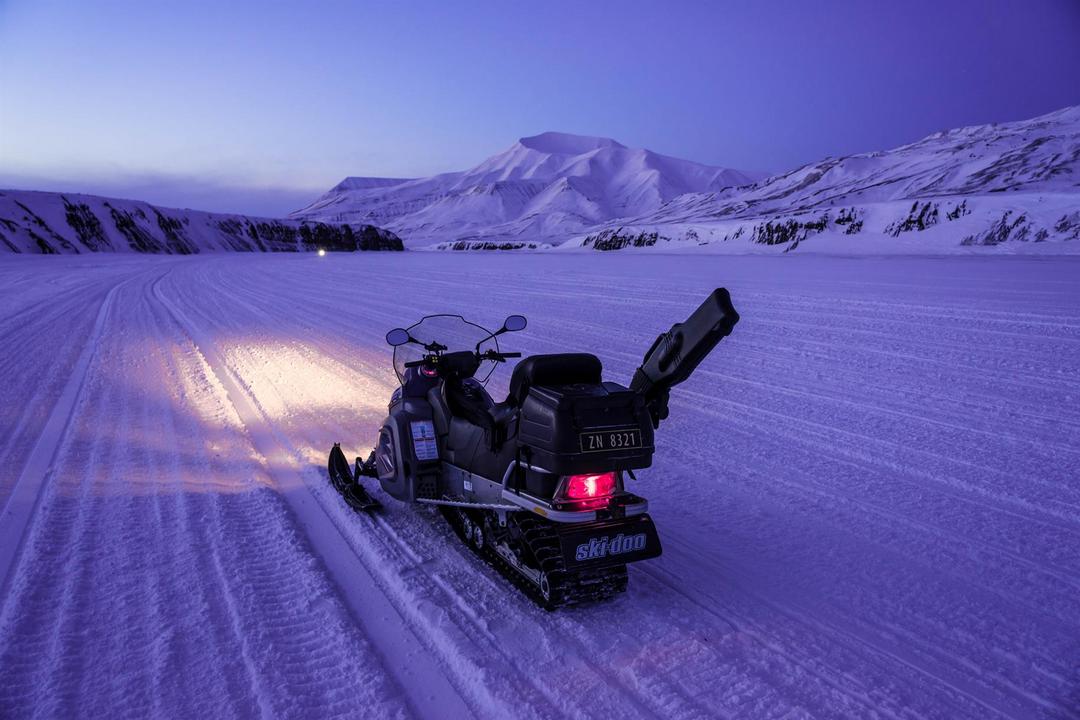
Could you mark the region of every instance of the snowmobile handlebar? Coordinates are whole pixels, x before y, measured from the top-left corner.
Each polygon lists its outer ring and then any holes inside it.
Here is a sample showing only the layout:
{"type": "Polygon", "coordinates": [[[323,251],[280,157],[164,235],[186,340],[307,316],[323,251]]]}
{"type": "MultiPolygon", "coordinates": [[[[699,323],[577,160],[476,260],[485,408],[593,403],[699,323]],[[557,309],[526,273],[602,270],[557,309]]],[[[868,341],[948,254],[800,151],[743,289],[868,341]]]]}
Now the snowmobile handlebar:
{"type": "Polygon", "coordinates": [[[489,350],[479,356],[483,360],[492,360],[496,362],[503,362],[507,359],[512,358],[519,358],[523,355],[519,352],[510,352],[506,353],[489,350]]]}
{"type": "Polygon", "coordinates": [[[655,427],[668,416],[668,399],[670,388],[686,380],[720,340],[730,334],[739,317],[733,306],[727,288],[717,288],[684,322],[673,325],[670,330],[659,335],[645,356],[641,365],[635,372],[629,388],[643,395],[655,427]]]}
{"type": "MultiPolygon", "coordinates": [[[[488,360],[496,362],[504,362],[506,359],[522,357],[520,352],[499,352],[492,350],[488,350],[484,352],[469,353],[475,355],[476,364],[488,360]]],[[[438,358],[450,356],[443,356],[438,353],[431,353],[417,360],[411,361],[404,363],[404,368],[412,368],[419,367],[426,364],[438,368],[440,364],[438,358]]],[[[450,355],[458,355],[458,353],[454,353],[450,355]]],[[[455,363],[456,366],[461,363],[455,363]]]]}

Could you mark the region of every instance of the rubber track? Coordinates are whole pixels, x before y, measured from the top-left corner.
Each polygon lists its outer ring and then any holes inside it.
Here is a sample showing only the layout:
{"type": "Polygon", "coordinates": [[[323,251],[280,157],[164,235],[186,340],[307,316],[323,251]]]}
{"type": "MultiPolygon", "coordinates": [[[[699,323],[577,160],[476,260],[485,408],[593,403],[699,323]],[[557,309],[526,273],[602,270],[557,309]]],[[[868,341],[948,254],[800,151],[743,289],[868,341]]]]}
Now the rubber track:
{"type": "Polygon", "coordinates": [[[466,538],[461,520],[462,514],[457,507],[440,506],[440,511],[457,536],[477,554],[538,605],[548,611],[572,605],[604,601],[625,591],[628,584],[627,565],[580,572],[567,572],[554,525],[530,514],[520,513],[509,519],[520,527],[529,552],[538,559],[552,586],[551,600],[545,599],[536,586],[494,551],[490,532],[484,534],[490,539],[481,550],[466,538]]]}

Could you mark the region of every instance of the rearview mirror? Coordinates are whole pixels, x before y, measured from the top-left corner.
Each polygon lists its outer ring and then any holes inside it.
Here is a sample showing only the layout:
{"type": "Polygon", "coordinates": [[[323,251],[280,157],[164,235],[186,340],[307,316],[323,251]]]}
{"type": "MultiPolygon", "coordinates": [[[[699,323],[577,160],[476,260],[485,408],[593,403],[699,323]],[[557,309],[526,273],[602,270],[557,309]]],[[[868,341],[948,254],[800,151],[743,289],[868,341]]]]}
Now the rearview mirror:
{"type": "Polygon", "coordinates": [[[386,342],[391,346],[399,346],[410,342],[411,337],[405,329],[399,328],[394,328],[386,334],[386,342]]]}
{"type": "Polygon", "coordinates": [[[521,315],[510,315],[505,319],[502,330],[509,332],[513,332],[523,330],[527,325],[527,318],[521,315]]]}

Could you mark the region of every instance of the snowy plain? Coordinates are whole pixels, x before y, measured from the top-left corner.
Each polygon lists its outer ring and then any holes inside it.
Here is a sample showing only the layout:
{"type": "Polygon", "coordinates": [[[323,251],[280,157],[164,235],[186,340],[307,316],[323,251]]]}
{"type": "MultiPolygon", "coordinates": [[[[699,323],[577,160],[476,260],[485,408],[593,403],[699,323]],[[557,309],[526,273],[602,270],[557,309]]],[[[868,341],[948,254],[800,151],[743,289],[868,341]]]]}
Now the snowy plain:
{"type": "MultiPolygon", "coordinates": [[[[514,255],[397,254],[3,257],[0,271],[0,717],[242,717],[1075,718],[1080,704],[1080,259],[1071,257],[760,257],[548,254],[514,255]],[[357,517],[327,485],[324,460],[332,442],[341,441],[349,454],[367,453],[395,382],[383,334],[430,312],[455,312],[494,326],[508,313],[526,313],[531,325],[504,344],[525,353],[589,350],[603,359],[606,378],[626,382],[656,334],[683,318],[714,286],[728,286],[743,320],[691,379],[672,393],[671,418],[658,432],[655,463],[631,488],[649,498],[665,555],[631,567],[629,592],[608,603],[545,614],[461,546],[437,514],[389,501],[381,516],[357,517]]],[[[493,396],[505,392],[509,366],[492,378],[493,396]]]]}

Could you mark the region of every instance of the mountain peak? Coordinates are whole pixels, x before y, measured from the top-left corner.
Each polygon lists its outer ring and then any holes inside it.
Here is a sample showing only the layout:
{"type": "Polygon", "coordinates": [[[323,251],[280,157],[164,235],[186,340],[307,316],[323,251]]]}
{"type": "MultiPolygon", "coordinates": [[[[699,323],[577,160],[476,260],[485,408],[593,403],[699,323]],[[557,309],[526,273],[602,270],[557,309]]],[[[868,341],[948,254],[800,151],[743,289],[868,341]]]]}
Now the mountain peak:
{"type": "Polygon", "coordinates": [[[527,148],[544,153],[566,155],[578,155],[604,148],[625,148],[625,146],[610,138],[586,136],[550,131],[533,136],[521,138],[518,143],[527,148]]]}
{"type": "Polygon", "coordinates": [[[388,228],[406,237],[415,245],[462,239],[524,238],[561,240],[600,223],[651,212],[680,194],[748,184],[755,178],[739,172],[656,154],[644,149],[630,149],[612,139],[557,132],[546,132],[525,138],[469,169],[408,181],[350,177],[305,208],[294,213],[292,218],[333,222],[362,222],[388,228]]]}

